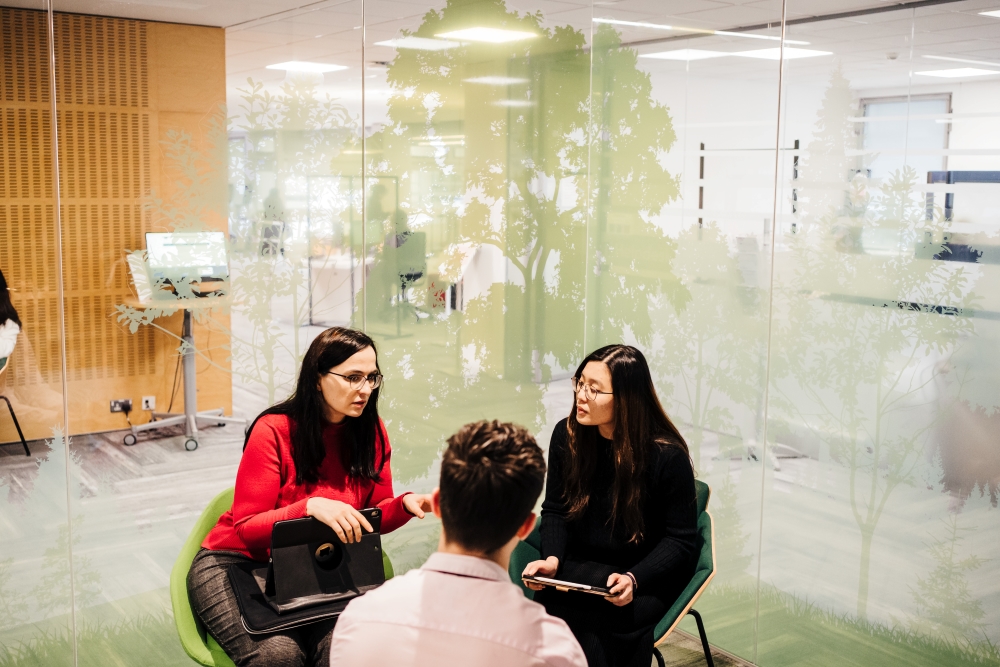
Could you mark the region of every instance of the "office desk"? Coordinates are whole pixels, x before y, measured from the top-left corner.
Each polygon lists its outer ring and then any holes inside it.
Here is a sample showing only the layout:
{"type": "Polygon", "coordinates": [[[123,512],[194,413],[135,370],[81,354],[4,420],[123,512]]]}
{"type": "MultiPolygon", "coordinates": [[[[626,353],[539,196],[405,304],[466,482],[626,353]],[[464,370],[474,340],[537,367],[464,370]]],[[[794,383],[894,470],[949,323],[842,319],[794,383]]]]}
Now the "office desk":
{"type": "Polygon", "coordinates": [[[363,265],[360,259],[346,254],[310,258],[309,263],[310,276],[309,285],[310,310],[309,324],[328,326],[349,324],[354,316],[357,297],[364,281],[363,271],[370,271],[374,259],[366,258],[363,265]]]}
{"type": "Polygon", "coordinates": [[[225,297],[207,297],[203,298],[153,301],[126,300],[125,304],[140,309],[183,310],[182,339],[184,343],[182,354],[182,367],[184,398],[184,413],[169,413],[153,412],[151,422],[131,427],[131,432],[124,437],[124,444],[130,446],[136,444],[138,434],[143,431],[180,424],[184,424],[186,439],[184,444],[186,451],[194,451],[198,446],[198,422],[221,425],[228,423],[246,424],[246,420],[225,416],[223,408],[201,411],[197,411],[195,352],[192,327],[192,311],[228,305],[230,300],[225,297]]]}

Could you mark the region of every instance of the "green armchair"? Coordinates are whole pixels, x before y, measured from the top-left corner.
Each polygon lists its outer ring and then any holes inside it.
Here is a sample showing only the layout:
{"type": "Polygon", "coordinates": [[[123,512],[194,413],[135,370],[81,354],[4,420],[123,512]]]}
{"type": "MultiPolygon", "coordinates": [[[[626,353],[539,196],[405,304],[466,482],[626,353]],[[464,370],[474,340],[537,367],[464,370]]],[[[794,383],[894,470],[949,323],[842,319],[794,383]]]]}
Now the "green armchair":
{"type": "MultiPolygon", "coordinates": [[[[215,526],[220,516],[232,507],[235,489],[229,488],[216,496],[207,506],[193,527],[176,560],[172,569],[170,579],[170,593],[175,625],[182,645],[186,653],[197,663],[206,667],[235,667],[233,662],[200,622],[191,608],[187,587],[187,576],[192,563],[209,531],[215,526]]],[[[392,563],[383,548],[383,566],[386,580],[391,579],[394,574],[392,563]]]]}
{"type": "MultiPolygon", "coordinates": [[[[714,529],[711,516],[707,510],[711,487],[699,480],[695,480],[698,508],[698,542],[699,556],[694,575],[684,590],[654,629],[654,655],[659,667],[664,667],[663,657],[655,647],[661,645],[687,613],[692,615],[696,621],[707,663],[710,667],[714,665],[702,618],[693,606],[715,575],[716,569],[714,545],[714,529]]],[[[539,526],[542,519],[539,519],[532,533],[515,548],[510,560],[509,574],[513,582],[520,586],[527,597],[533,598],[533,592],[522,584],[521,574],[528,563],[540,557],[541,544],[539,526]]]]}

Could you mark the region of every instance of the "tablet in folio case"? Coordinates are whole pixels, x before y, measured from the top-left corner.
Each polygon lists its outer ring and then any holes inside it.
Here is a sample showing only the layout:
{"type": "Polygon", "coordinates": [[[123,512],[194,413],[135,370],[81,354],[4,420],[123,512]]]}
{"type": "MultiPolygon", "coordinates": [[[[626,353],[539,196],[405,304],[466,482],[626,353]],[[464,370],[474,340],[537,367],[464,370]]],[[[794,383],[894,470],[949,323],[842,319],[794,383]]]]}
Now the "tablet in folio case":
{"type": "Polygon", "coordinates": [[[266,568],[252,562],[230,565],[229,574],[245,627],[250,634],[269,633],[336,617],[342,612],[350,600],[384,583],[380,533],[381,512],[377,509],[360,510],[375,530],[364,534],[359,543],[343,544],[330,527],[312,517],[276,522],[272,533],[271,562],[266,568]]]}

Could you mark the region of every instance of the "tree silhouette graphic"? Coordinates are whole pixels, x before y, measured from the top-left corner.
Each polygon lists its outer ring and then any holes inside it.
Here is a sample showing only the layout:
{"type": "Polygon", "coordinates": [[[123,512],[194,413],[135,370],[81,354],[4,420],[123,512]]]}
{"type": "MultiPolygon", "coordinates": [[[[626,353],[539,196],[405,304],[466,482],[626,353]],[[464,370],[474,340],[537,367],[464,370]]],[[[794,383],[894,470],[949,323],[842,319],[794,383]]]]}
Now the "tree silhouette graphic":
{"type": "Polygon", "coordinates": [[[930,394],[941,366],[936,363],[973,329],[967,312],[975,302],[972,272],[967,264],[930,259],[947,251],[941,241],[950,224],[937,209],[929,212],[919,190],[920,176],[909,166],[896,171],[882,182],[869,181],[855,152],[852,119],[858,113],[846,79],[836,70],[827,91],[798,186],[802,209],[798,234],[790,235],[790,277],[775,284],[773,400],[775,412],[791,422],[805,427],[827,447],[831,458],[846,468],[850,510],[860,534],[857,616],[867,618],[872,543],[889,499],[898,487],[916,483],[922,456],[936,422],[938,410],[930,394]]]}
{"type": "Polygon", "coordinates": [[[653,100],[650,78],[636,67],[636,52],[620,46],[617,33],[606,25],[595,31],[590,50],[584,30],[547,24],[541,13],[517,13],[500,0],[451,0],[400,38],[450,41],[449,48],[430,50],[400,48],[387,67],[387,123],[366,139],[368,255],[372,264],[363,299],[370,331],[381,341],[380,354],[389,375],[385,397],[390,431],[406,450],[399,459],[404,477],[424,474],[435,459],[443,436],[472,418],[511,418],[539,431],[547,421],[546,382],[568,374],[590,348],[631,335],[644,343],[653,340],[649,309],[657,304],[683,303],[686,292],[670,271],[676,244],[647,220],[677,195],[677,181],[659,163],[675,140],[669,112],[653,100]],[[417,235],[425,236],[427,261],[422,279],[405,286],[397,267],[403,247],[417,235]],[[447,33],[476,26],[523,32],[525,38],[499,44],[447,39],[447,33]],[[440,306],[451,284],[463,285],[453,313],[440,306]]]}

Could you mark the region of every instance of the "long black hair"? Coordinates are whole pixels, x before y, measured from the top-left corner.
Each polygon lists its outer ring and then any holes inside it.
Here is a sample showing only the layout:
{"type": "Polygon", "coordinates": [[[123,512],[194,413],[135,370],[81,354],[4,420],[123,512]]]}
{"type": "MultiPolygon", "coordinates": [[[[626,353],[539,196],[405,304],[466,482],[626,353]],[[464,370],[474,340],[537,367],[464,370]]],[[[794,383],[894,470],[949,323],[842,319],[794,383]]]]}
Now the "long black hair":
{"type": "MultiPolygon", "coordinates": [[[[319,385],[322,376],[357,353],[369,347],[377,353],[374,341],[362,332],[350,328],[334,327],[324,331],[312,342],[302,362],[294,393],[287,399],[269,408],[259,415],[248,430],[244,448],[258,420],[268,414],[285,414],[290,418],[292,454],[296,470],[296,484],[318,483],[320,467],[326,455],[322,434],[325,424],[324,400],[319,385]]],[[[386,459],[386,442],[381,428],[377,407],[380,388],[374,388],[360,417],[345,417],[344,445],[340,453],[344,467],[353,478],[378,479],[386,459]]]]}
{"type": "MultiPolygon", "coordinates": [[[[688,447],[683,437],[667,415],[658,399],[648,365],[642,353],[633,346],[617,344],[603,347],[589,354],[578,367],[575,377],[580,378],[588,362],[598,362],[606,364],[610,372],[612,383],[614,425],[612,445],[615,472],[612,490],[612,524],[621,521],[630,542],[641,542],[645,530],[642,507],[648,468],[653,447],[678,447],[689,457],[688,447]]],[[[592,492],[591,483],[597,464],[597,447],[598,427],[581,425],[577,420],[575,401],[567,423],[569,457],[565,487],[566,500],[571,518],[579,518],[586,510],[592,492]]]]}
{"type": "Polygon", "coordinates": [[[7,282],[3,274],[2,270],[0,270],[0,326],[10,320],[16,323],[20,329],[22,326],[21,321],[15,308],[11,300],[7,282]]]}

